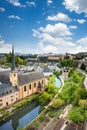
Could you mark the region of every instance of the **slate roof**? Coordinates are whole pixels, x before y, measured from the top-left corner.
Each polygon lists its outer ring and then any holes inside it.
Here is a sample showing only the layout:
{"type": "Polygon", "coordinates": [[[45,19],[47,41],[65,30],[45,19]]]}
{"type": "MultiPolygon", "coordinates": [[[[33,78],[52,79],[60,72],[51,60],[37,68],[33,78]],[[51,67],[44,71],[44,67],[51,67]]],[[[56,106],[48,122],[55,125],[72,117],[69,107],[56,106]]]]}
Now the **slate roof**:
{"type": "MultiPolygon", "coordinates": [[[[22,72],[18,72],[18,86],[21,86],[35,81],[40,79],[44,78],[44,76],[42,72],[40,71],[35,71],[33,72],[25,72],[27,73],[22,72]]],[[[9,79],[10,75],[10,71],[2,71],[4,72],[0,72],[0,82],[3,84],[11,84],[10,81],[10,77],[9,79]]],[[[9,88],[8,86],[7,88],[9,88]]],[[[3,89],[3,88],[2,87],[2,89],[3,89]]]]}
{"type": "Polygon", "coordinates": [[[10,85],[12,84],[7,84],[3,83],[5,84],[0,84],[0,97],[8,94],[13,93],[19,90],[17,88],[16,86],[14,87],[10,85]]]}
{"type": "Polygon", "coordinates": [[[0,73],[0,82],[2,83],[6,83],[7,85],[10,81],[10,78],[9,80],[10,74],[9,76],[10,72],[11,71],[3,71],[1,72],[0,73]]]}
{"type": "Polygon", "coordinates": [[[33,72],[32,72],[20,74],[18,76],[18,80],[19,86],[29,83],[33,82],[40,79],[44,78],[44,76],[42,72],[40,71],[37,72],[37,71],[33,72]]]}

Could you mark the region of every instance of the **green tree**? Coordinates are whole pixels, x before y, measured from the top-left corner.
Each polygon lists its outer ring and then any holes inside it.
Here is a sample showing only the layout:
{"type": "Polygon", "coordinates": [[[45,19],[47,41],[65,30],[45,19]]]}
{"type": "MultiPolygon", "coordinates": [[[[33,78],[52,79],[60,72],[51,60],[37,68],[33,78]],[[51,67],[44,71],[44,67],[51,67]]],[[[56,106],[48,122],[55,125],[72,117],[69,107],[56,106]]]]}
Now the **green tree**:
{"type": "Polygon", "coordinates": [[[73,63],[74,63],[72,59],[65,59],[60,62],[60,63],[64,68],[64,66],[69,67],[73,67],[73,63]]]}
{"type": "Polygon", "coordinates": [[[76,107],[72,108],[67,117],[71,120],[75,122],[76,123],[80,123],[84,122],[84,121],[87,116],[87,111],[85,111],[85,109],[81,107],[76,107]]]}
{"type": "Polygon", "coordinates": [[[21,65],[23,64],[23,60],[18,56],[15,56],[15,60],[16,66],[21,65]]]}
{"type": "Polygon", "coordinates": [[[50,83],[51,84],[49,84],[46,86],[45,91],[50,94],[54,95],[58,93],[58,89],[55,85],[50,83]]]}
{"type": "Polygon", "coordinates": [[[39,97],[39,102],[41,105],[45,105],[51,101],[53,97],[52,94],[47,94],[49,93],[46,92],[42,93],[39,97]]]}
{"type": "Polygon", "coordinates": [[[12,61],[12,54],[10,53],[8,54],[6,54],[6,62],[11,63],[12,61]]]}
{"type": "Polygon", "coordinates": [[[52,105],[52,107],[56,109],[60,107],[62,104],[63,106],[63,101],[60,99],[55,99],[52,105]]]}
{"type": "Polygon", "coordinates": [[[78,106],[81,106],[85,108],[87,108],[87,100],[84,100],[80,99],[78,104],[80,105],[78,106]]]}

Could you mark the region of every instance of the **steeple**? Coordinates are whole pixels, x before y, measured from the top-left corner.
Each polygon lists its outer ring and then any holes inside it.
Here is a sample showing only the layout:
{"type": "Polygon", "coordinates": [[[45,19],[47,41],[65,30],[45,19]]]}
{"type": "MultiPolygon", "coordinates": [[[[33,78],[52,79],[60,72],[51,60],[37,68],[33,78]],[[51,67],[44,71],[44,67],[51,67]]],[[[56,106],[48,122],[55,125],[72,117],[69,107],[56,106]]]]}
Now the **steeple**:
{"type": "Polygon", "coordinates": [[[12,47],[12,66],[11,70],[14,71],[15,69],[15,62],[14,49],[14,44],[12,47]]]}

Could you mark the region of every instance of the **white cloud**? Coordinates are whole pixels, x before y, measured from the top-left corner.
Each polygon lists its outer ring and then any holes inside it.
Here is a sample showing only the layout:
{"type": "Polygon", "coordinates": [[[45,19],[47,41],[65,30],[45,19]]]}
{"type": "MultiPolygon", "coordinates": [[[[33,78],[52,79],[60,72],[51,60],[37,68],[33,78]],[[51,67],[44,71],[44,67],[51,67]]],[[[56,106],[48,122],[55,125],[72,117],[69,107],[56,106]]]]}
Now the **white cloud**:
{"type": "Polygon", "coordinates": [[[54,52],[59,53],[66,53],[64,52],[69,51],[70,48],[72,48],[76,47],[76,44],[71,41],[72,40],[71,35],[72,37],[72,32],[71,34],[70,29],[71,28],[67,27],[67,25],[63,23],[59,23],[57,24],[53,24],[55,25],[48,24],[45,28],[41,27],[38,29],[37,30],[33,29],[33,36],[39,38],[38,48],[40,48],[41,53],[43,50],[43,53],[51,52],[56,53],[54,52]]]}
{"type": "Polygon", "coordinates": [[[85,37],[80,39],[76,42],[79,43],[81,45],[86,47],[87,45],[87,36],[85,37]]]}
{"type": "Polygon", "coordinates": [[[67,15],[60,12],[61,13],[59,13],[56,15],[52,16],[48,16],[47,19],[47,20],[54,21],[59,21],[68,22],[72,21],[67,15]]]}
{"type": "Polygon", "coordinates": [[[77,29],[77,26],[74,26],[72,25],[68,27],[71,29],[77,29]]]}
{"type": "Polygon", "coordinates": [[[87,0],[64,0],[63,5],[64,5],[66,9],[70,10],[71,12],[74,11],[79,14],[82,13],[86,13],[87,15],[87,0]]]}
{"type": "Polygon", "coordinates": [[[23,20],[21,17],[13,15],[8,16],[9,19],[12,19],[23,20]]]}
{"type": "Polygon", "coordinates": [[[65,53],[67,52],[72,53],[76,53],[80,52],[87,51],[87,36],[76,41],[72,41],[72,36],[73,36],[71,31],[73,31],[73,29],[77,29],[77,26],[72,25],[68,26],[66,24],[62,23],[58,23],[54,24],[48,24],[44,27],[41,27],[36,30],[37,29],[33,29],[33,36],[37,38],[38,38],[38,42],[37,45],[38,51],[35,52],[46,53],[50,53],[48,52],[57,53],[65,53]]]}
{"type": "Polygon", "coordinates": [[[0,7],[0,12],[4,12],[5,10],[5,8],[0,7]]]}
{"type": "Polygon", "coordinates": [[[32,1],[31,2],[27,1],[26,3],[27,5],[32,7],[33,5],[35,8],[36,4],[36,3],[32,1]]]}
{"type": "Polygon", "coordinates": [[[56,46],[52,45],[46,45],[46,46],[41,42],[39,42],[38,45],[38,51],[40,52],[41,49],[41,53],[48,53],[53,52],[54,53],[58,53],[58,48],[56,46]]]}
{"type": "Polygon", "coordinates": [[[7,53],[11,52],[12,45],[7,43],[3,40],[0,40],[0,52],[3,53],[7,53]]]}
{"type": "Polygon", "coordinates": [[[85,23],[87,21],[84,19],[77,19],[77,22],[81,24],[85,23]]]}
{"type": "Polygon", "coordinates": [[[20,7],[26,7],[26,6],[21,4],[19,1],[20,0],[7,0],[7,2],[8,2],[15,6],[20,7]]]}
{"type": "Polygon", "coordinates": [[[76,41],[76,46],[69,49],[69,52],[72,53],[85,52],[87,52],[87,36],[85,37],[80,39],[76,41]]]}
{"type": "Polygon", "coordinates": [[[50,4],[54,2],[51,0],[47,0],[47,4],[49,5],[50,4]]]}
{"type": "Polygon", "coordinates": [[[39,32],[40,31],[44,33],[47,33],[55,37],[56,36],[65,36],[72,35],[72,34],[66,24],[62,23],[57,23],[53,25],[49,24],[44,28],[42,27],[39,28],[39,32]]]}

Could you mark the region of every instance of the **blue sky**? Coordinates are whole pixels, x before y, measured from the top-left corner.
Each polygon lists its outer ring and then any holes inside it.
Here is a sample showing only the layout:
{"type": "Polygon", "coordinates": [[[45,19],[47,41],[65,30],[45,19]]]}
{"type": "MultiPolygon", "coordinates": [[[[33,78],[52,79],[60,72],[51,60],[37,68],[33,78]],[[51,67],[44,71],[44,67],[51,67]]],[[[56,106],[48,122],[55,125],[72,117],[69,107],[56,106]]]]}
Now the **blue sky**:
{"type": "Polygon", "coordinates": [[[33,53],[33,54],[37,53],[41,54],[42,53],[50,53],[48,52],[57,53],[65,53],[67,52],[72,53],[76,53],[80,52],[87,51],[87,28],[86,30],[87,24],[87,0],[59,0],[0,0],[0,52],[3,53],[7,53],[11,51],[12,44],[14,44],[15,48],[15,52],[26,53],[33,53]]]}

